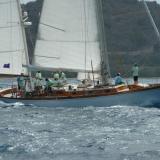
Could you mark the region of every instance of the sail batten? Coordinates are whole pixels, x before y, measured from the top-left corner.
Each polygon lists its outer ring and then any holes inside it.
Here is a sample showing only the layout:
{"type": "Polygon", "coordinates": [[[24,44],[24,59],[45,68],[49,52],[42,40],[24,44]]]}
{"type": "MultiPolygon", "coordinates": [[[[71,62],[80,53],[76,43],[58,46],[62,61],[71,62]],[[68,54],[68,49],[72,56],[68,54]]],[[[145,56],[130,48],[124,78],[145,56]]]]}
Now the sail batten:
{"type": "Polygon", "coordinates": [[[17,52],[21,51],[21,52],[25,50],[23,49],[19,50],[8,50],[0,51],[0,54],[12,52],[16,52],[19,51],[17,52]]]}
{"type": "Polygon", "coordinates": [[[38,66],[52,68],[57,69],[62,68],[60,69],[67,70],[84,71],[86,70],[92,72],[91,61],[92,60],[95,72],[100,70],[100,54],[98,34],[97,27],[97,23],[95,9],[95,0],[89,0],[85,1],[79,0],[44,0],[43,5],[39,26],[37,39],[34,56],[34,60],[33,65],[38,66]],[[85,7],[85,14],[84,11],[84,5],[85,7]]]}

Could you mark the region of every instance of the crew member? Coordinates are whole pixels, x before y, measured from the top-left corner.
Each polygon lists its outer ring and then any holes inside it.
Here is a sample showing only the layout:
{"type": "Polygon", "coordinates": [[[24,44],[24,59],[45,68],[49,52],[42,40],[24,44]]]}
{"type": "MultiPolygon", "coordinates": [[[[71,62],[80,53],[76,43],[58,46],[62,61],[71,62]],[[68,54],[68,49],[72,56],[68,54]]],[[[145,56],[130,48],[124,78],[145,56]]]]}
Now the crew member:
{"type": "Polygon", "coordinates": [[[47,93],[51,93],[52,91],[52,85],[54,84],[53,81],[47,78],[46,77],[45,82],[46,80],[45,91],[47,91],[47,93]]]}
{"type": "Polygon", "coordinates": [[[139,70],[138,64],[137,66],[136,62],[132,68],[132,73],[134,84],[138,84],[138,80],[139,70]]]}
{"type": "Polygon", "coordinates": [[[60,77],[58,72],[54,73],[54,77],[53,75],[55,81],[58,81],[60,77]]]}
{"type": "Polygon", "coordinates": [[[124,84],[123,78],[121,77],[120,73],[117,73],[116,77],[115,78],[115,85],[119,85],[124,84]]]}
{"type": "Polygon", "coordinates": [[[42,90],[42,75],[40,71],[38,71],[35,76],[35,89],[38,95],[39,94],[40,94],[42,90]]]}
{"type": "Polygon", "coordinates": [[[60,72],[60,79],[62,80],[66,80],[66,76],[64,72],[60,72]]]}
{"type": "Polygon", "coordinates": [[[25,89],[25,78],[23,73],[21,73],[21,75],[17,77],[18,89],[18,90],[22,90],[21,91],[25,89]]]}

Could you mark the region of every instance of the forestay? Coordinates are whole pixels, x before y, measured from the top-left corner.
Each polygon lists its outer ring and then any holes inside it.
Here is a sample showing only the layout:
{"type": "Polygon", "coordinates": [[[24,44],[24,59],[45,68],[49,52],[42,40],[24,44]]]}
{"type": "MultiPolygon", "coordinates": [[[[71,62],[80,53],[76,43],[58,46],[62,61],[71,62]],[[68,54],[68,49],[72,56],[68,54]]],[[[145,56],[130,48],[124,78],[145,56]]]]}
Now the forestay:
{"type": "Polygon", "coordinates": [[[97,27],[96,12],[95,13],[96,8],[94,0],[45,0],[43,3],[43,7],[39,26],[39,30],[36,45],[34,56],[34,63],[33,65],[37,66],[50,68],[67,70],[81,72],[79,71],[83,71],[92,72],[91,62],[92,59],[93,67],[94,71],[100,71],[100,53],[98,35],[97,27]]]}
{"type": "Polygon", "coordinates": [[[18,0],[0,0],[0,74],[15,75],[17,75],[21,73],[22,71],[25,75],[27,72],[25,71],[27,70],[22,68],[22,64],[26,64],[27,63],[26,58],[27,60],[26,55],[24,47],[24,44],[20,16],[20,8],[18,0]]]}

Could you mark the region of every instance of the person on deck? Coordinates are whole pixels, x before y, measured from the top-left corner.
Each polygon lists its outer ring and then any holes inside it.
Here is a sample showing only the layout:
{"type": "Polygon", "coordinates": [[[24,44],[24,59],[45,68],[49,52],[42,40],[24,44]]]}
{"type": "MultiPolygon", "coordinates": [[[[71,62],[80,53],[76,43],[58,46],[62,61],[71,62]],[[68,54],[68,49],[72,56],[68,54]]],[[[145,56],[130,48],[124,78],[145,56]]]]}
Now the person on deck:
{"type": "Polygon", "coordinates": [[[60,72],[60,79],[62,80],[66,80],[66,76],[64,72],[60,72]]]}
{"type": "Polygon", "coordinates": [[[25,96],[31,96],[34,90],[33,82],[32,77],[28,77],[27,79],[26,77],[25,91],[25,96]]]}
{"type": "Polygon", "coordinates": [[[19,90],[23,91],[25,88],[25,78],[23,73],[21,73],[21,75],[17,77],[18,89],[19,90]]]}
{"type": "Polygon", "coordinates": [[[115,85],[119,85],[124,84],[124,81],[120,74],[121,73],[117,73],[116,77],[115,78],[115,85]]]}
{"type": "Polygon", "coordinates": [[[138,64],[137,66],[136,62],[132,68],[132,73],[134,84],[138,84],[138,80],[139,70],[138,64]]]}
{"type": "Polygon", "coordinates": [[[55,81],[58,81],[60,77],[59,73],[57,72],[53,74],[55,75],[53,76],[55,81]]]}
{"type": "Polygon", "coordinates": [[[45,79],[46,83],[45,86],[45,90],[47,93],[51,93],[52,91],[52,85],[54,84],[53,81],[47,78],[45,79]]]}
{"type": "Polygon", "coordinates": [[[38,79],[42,80],[42,73],[39,71],[35,73],[37,74],[35,75],[36,79],[38,79]]]}
{"type": "Polygon", "coordinates": [[[42,89],[42,75],[40,71],[38,71],[35,76],[35,89],[38,94],[40,94],[42,89]]]}

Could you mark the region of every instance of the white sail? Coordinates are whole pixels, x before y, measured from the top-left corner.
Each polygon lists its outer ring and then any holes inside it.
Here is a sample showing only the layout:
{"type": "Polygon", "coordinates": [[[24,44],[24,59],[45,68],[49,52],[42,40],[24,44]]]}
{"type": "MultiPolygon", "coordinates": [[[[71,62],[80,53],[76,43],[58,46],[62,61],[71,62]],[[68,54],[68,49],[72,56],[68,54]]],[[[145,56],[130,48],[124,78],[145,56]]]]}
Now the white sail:
{"type": "Polygon", "coordinates": [[[23,72],[25,74],[27,73],[26,69],[24,69],[22,68],[22,64],[27,64],[27,60],[24,43],[21,24],[19,6],[20,5],[18,1],[19,0],[0,0],[0,74],[15,75],[17,75],[23,72]]]}
{"type": "Polygon", "coordinates": [[[34,61],[33,65],[38,66],[44,67],[48,68],[61,69],[80,72],[80,71],[84,72],[82,71],[92,72],[91,61],[92,59],[93,67],[95,72],[100,70],[100,53],[97,27],[96,12],[95,0],[44,0],[43,5],[39,27],[39,30],[36,45],[34,56],[34,61]]]}

